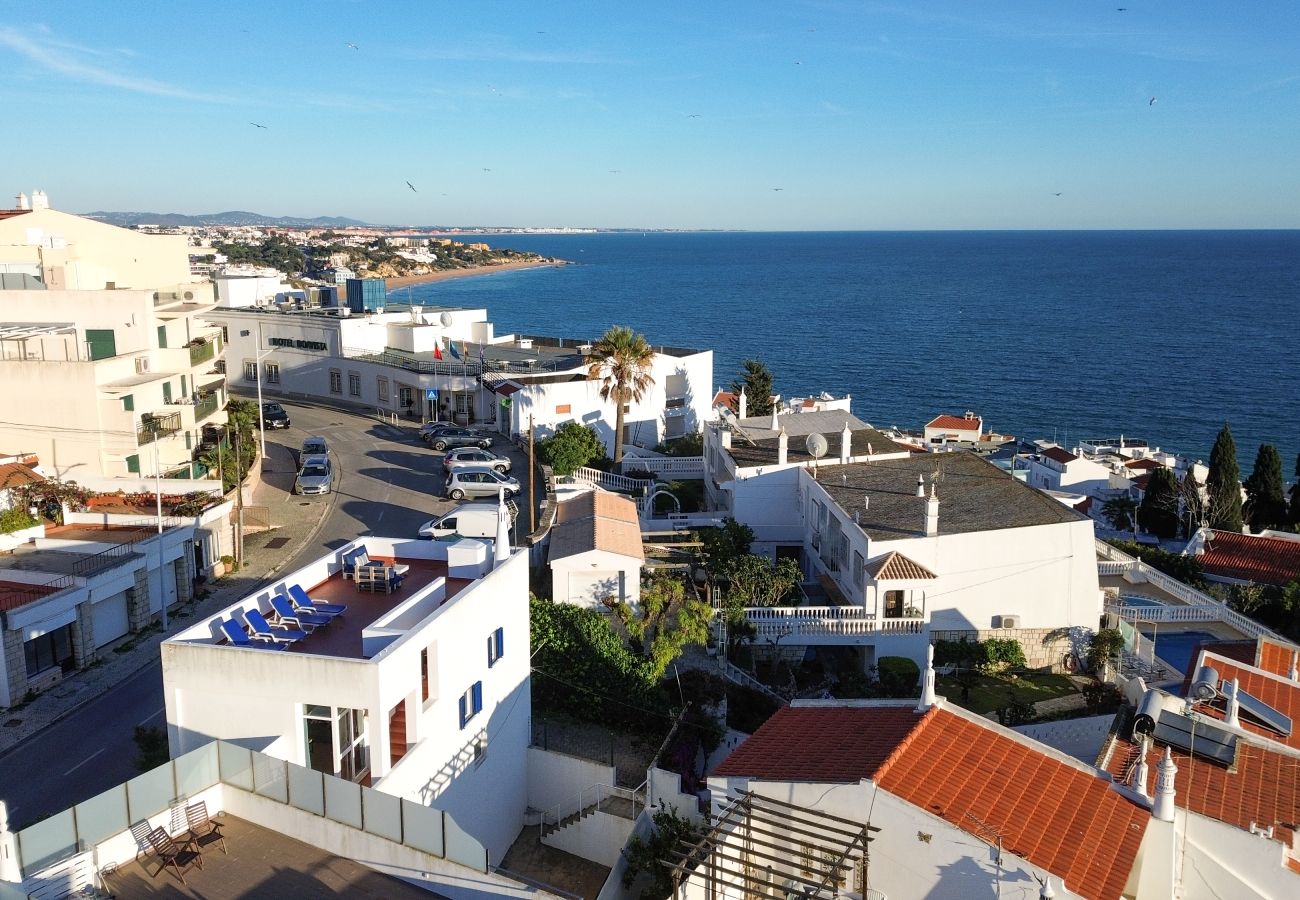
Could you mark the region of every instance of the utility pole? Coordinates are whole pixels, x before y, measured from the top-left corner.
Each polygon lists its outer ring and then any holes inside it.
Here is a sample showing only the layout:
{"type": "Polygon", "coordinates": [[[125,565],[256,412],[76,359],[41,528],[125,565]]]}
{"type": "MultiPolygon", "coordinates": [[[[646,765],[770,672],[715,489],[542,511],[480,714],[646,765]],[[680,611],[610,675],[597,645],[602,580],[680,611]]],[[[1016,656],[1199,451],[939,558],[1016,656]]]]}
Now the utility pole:
{"type": "Polygon", "coordinates": [[[530,535],[535,531],[535,512],[534,485],[536,472],[535,461],[535,449],[533,419],[533,414],[529,414],[529,500],[528,504],[529,510],[529,523],[530,535]]]}
{"type": "Polygon", "coordinates": [[[241,458],[241,445],[239,422],[236,418],[235,425],[235,443],[234,450],[236,473],[236,502],[237,514],[236,518],[235,557],[237,565],[242,566],[243,558],[244,528],[243,507],[243,480],[241,458]]]}
{"type": "Polygon", "coordinates": [[[163,531],[161,492],[161,475],[158,443],[159,437],[156,419],[152,436],[155,476],[156,511],[157,515],[157,538],[159,558],[158,577],[158,582],[160,590],[161,624],[165,633],[169,627],[166,594],[163,569],[165,564],[162,539],[163,531]]]}

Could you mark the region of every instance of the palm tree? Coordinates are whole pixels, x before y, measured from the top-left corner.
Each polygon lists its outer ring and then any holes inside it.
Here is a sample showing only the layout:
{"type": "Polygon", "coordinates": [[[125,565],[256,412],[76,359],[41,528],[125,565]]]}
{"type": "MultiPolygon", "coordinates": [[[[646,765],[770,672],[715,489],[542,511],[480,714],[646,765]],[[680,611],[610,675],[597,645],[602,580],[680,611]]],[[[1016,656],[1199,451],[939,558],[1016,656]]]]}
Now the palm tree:
{"type": "Polygon", "coordinates": [[[601,380],[601,397],[607,401],[613,401],[616,407],[616,424],[613,460],[616,465],[622,460],[623,450],[624,410],[626,404],[640,401],[654,380],[650,373],[655,354],[643,336],[624,326],[613,326],[593,346],[588,376],[591,380],[601,380]]]}

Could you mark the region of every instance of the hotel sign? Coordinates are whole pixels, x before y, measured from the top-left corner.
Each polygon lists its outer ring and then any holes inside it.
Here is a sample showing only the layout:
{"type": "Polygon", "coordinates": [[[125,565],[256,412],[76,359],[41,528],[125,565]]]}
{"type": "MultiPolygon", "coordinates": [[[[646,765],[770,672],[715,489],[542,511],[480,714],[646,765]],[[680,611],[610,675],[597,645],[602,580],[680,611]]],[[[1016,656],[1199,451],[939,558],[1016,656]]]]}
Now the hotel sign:
{"type": "Polygon", "coordinates": [[[276,338],[272,337],[267,339],[269,345],[273,347],[292,348],[316,351],[326,351],[328,348],[326,343],[317,341],[297,340],[285,338],[276,338]]]}

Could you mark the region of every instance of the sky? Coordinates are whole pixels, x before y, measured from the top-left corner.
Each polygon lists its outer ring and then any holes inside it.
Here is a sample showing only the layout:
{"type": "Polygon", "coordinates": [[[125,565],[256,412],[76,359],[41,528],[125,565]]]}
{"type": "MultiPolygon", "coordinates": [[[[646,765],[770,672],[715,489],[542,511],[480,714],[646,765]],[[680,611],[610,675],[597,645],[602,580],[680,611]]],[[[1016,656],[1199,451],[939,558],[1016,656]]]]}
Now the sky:
{"type": "Polygon", "coordinates": [[[1073,2],[655,2],[309,2],[46,2],[0,5],[0,102],[9,124],[0,157],[6,195],[43,188],[58,209],[204,213],[241,209],[272,215],[338,215],[384,224],[815,230],[1186,228],[1300,228],[1300,5],[1291,0],[1243,3],[1220,0],[1073,2]]]}

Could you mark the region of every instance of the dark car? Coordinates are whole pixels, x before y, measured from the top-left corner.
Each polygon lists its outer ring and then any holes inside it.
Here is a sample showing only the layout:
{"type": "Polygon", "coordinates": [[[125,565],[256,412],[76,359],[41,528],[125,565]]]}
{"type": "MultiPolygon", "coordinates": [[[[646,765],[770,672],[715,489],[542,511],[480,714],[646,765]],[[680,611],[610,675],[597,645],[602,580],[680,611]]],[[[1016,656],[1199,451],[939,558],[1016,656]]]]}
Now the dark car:
{"type": "Polygon", "coordinates": [[[455,447],[472,446],[484,448],[491,446],[492,442],[491,436],[473,429],[455,427],[442,429],[432,432],[427,439],[431,447],[436,450],[444,450],[455,447]]]}
{"type": "Polygon", "coordinates": [[[262,404],[262,419],[264,428],[273,429],[289,428],[291,424],[289,415],[279,403],[271,402],[262,404]]]}

